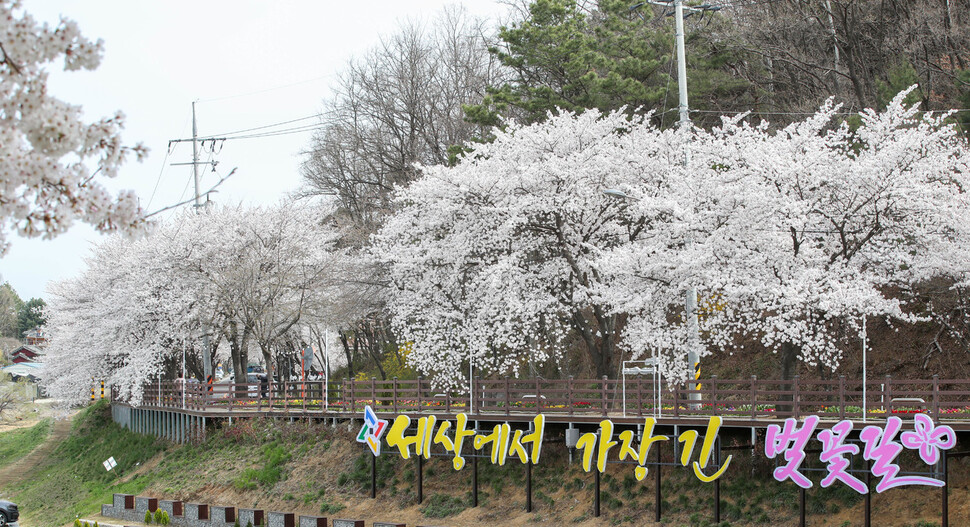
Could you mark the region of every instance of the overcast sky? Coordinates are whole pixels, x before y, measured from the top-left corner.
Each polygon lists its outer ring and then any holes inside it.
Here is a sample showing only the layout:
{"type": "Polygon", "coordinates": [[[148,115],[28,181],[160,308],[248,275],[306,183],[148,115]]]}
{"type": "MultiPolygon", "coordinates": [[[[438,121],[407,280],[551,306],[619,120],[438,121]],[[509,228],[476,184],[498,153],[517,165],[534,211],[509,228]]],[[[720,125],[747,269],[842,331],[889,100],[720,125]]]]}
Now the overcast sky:
{"type": "MultiPolygon", "coordinates": [[[[192,196],[190,166],[168,166],[191,161],[191,143],[180,144],[169,152],[168,140],[191,137],[191,102],[196,99],[199,136],[216,135],[310,116],[319,112],[336,75],[351,57],[363,54],[407,20],[431,20],[449,2],[441,0],[301,1],[180,1],[109,1],[25,0],[25,7],[38,21],[56,24],[61,16],[76,20],[87,38],[105,40],[102,65],[95,71],[64,73],[51,66],[51,93],[67,102],[82,105],[88,121],[122,110],[128,117],[124,137],[128,143],[142,142],[152,151],[144,163],[129,162],[111,188],[136,190],[145,209],[153,211],[192,196]]],[[[212,197],[220,203],[273,203],[299,187],[300,152],[307,146],[311,133],[228,141],[211,159],[218,161],[217,174],[206,170],[201,186],[204,191],[235,167],[239,170],[212,197]]],[[[51,241],[11,237],[12,248],[0,261],[1,280],[9,281],[22,298],[45,297],[46,283],[78,275],[92,244],[103,238],[88,227],[77,223],[70,232],[51,241]]],[[[465,0],[460,2],[471,13],[498,21],[507,10],[498,0],[465,0]]],[[[307,119],[282,128],[314,123],[307,119]]]]}

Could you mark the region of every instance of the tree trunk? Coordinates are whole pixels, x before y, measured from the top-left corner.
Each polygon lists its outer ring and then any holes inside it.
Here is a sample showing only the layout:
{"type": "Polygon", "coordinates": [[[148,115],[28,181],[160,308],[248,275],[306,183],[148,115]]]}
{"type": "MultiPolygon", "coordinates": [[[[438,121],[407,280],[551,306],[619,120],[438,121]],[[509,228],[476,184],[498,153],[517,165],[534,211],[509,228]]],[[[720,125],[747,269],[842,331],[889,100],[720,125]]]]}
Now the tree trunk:
{"type": "Polygon", "coordinates": [[[265,365],[267,381],[270,382],[274,382],[274,378],[275,370],[271,349],[269,346],[263,345],[263,343],[260,343],[260,350],[262,353],[265,365]]]}
{"type": "Polygon", "coordinates": [[[340,340],[342,344],[347,360],[348,364],[348,372],[347,377],[353,380],[354,376],[353,361],[353,356],[347,339],[347,335],[345,331],[340,331],[340,340]]]}
{"type": "MultiPolygon", "coordinates": [[[[798,358],[800,351],[800,347],[790,342],[786,342],[782,344],[780,353],[781,365],[781,378],[785,381],[789,381],[793,379],[797,371],[798,362],[798,358]]],[[[778,411],[783,412],[791,412],[794,407],[790,403],[783,405],[778,405],[778,411]]],[[[782,382],[779,387],[780,390],[792,390],[794,385],[789,382],[782,382]]],[[[793,401],[793,396],[790,394],[786,395],[780,395],[778,399],[782,401],[793,401]]]]}

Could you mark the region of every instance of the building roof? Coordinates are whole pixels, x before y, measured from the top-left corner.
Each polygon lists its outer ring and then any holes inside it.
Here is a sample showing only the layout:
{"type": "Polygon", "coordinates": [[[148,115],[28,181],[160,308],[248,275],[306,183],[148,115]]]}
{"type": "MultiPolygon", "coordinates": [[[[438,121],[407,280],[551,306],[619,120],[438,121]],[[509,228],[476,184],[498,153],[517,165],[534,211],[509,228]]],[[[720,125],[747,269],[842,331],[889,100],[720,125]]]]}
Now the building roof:
{"type": "Polygon", "coordinates": [[[2,371],[12,376],[21,377],[26,377],[28,376],[36,378],[42,374],[44,369],[44,363],[38,363],[26,362],[22,363],[16,364],[2,368],[2,371]]]}
{"type": "Polygon", "coordinates": [[[34,355],[41,355],[45,352],[40,348],[36,346],[29,344],[22,344],[13,350],[10,355],[13,356],[24,351],[26,351],[34,355]]]}
{"type": "Polygon", "coordinates": [[[46,339],[46,334],[42,327],[38,326],[25,332],[25,337],[31,338],[35,338],[46,339]]]}

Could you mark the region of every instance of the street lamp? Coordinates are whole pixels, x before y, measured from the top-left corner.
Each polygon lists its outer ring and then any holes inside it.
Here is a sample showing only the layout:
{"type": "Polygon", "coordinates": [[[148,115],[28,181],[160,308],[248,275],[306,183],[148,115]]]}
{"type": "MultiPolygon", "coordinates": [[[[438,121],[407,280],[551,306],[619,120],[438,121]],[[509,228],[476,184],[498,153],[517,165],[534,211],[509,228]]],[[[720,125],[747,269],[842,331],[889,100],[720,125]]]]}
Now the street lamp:
{"type": "MultiPolygon", "coordinates": [[[[697,349],[700,341],[698,315],[697,310],[697,292],[695,287],[691,286],[686,293],[685,300],[685,310],[687,314],[687,320],[689,335],[691,341],[691,345],[688,350],[688,363],[692,369],[691,373],[695,381],[699,371],[699,355],[697,349]]],[[[640,199],[627,194],[622,190],[614,188],[604,189],[603,193],[611,198],[629,200],[640,201],[640,199]]],[[[689,400],[700,401],[702,395],[694,390],[689,395],[689,400]]],[[[699,408],[699,403],[694,404],[699,408]]]]}

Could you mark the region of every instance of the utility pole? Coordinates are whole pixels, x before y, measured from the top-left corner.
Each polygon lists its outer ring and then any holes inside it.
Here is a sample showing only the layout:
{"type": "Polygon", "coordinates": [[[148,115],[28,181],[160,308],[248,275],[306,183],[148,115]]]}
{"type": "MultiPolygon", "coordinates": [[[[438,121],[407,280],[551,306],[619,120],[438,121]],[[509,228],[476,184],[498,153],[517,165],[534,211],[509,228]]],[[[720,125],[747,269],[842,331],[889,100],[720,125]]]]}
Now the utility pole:
{"type": "MultiPolygon", "coordinates": [[[[687,84],[687,79],[683,0],[674,0],[675,16],[675,33],[678,69],[679,113],[679,125],[685,132],[690,125],[687,84]]],[[[697,308],[697,290],[692,284],[685,293],[685,309],[688,334],[688,364],[690,368],[690,377],[695,383],[693,388],[699,389],[700,366],[698,348],[700,344],[699,323],[697,308]]],[[[689,171],[689,147],[685,146],[683,162],[684,169],[689,171]]],[[[689,399],[699,401],[702,396],[698,393],[689,393],[689,399]]],[[[688,234],[691,238],[690,244],[693,245],[692,234],[688,234]]]]}
{"type": "MultiPolygon", "coordinates": [[[[194,206],[197,212],[201,211],[203,204],[201,200],[199,165],[211,165],[214,169],[218,161],[204,162],[199,162],[199,144],[196,114],[196,101],[192,101],[192,139],[175,139],[169,141],[169,147],[175,143],[192,141],[192,161],[188,163],[172,163],[172,166],[178,166],[191,165],[194,184],[194,206]]],[[[205,378],[201,380],[205,385],[207,390],[213,377],[213,368],[209,335],[205,334],[203,338],[203,365],[205,378]]],[[[214,148],[215,141],[224,140],[226,138],[212,138],[214,148]]],[[[183,351],[183,379],[185,378],[184,367],[184,348],[183,351]]]]}
{"type": "Polygon", "coordinates": [[[197,125],[195,105],[196,107],[196,101],[192,101],[192,148],[193,152],[192,165],[194,183],[195,199],[194,205],[197,209],[201,204],[201,200],[199,184],[198,163],[198,144],[197,125]]]}
{"type": "MultiPolygon", "coordinates": [[[[675,39],[678,68],[679,114],[679,125],[683,130],[690,126],[689,108],[688,101],[684,19],[684,11],[688,10],[694,13],[714,12],[720,10],[718,6],[705,5],[695,6],[684,6],[683,0],[649,0],[633,5],[630,10],[637,9],[645,4],[651,4],[668,8],[673,4],[675,19],[675,39]]],[[[696,286],[691,285],[685,294],[685,310],[688,335],[688,363],[690,367],[695,391],[702,387],[698,382],[700,375],[699,349],[700,342],[696,286]]],[[[616,189],[607,189],[603,192],[609,196],[621,199],[631,199],[623,191],[616,189]]],[[[689,148],[685,145],[683,161],[684,169],[688,169],[690,155],[689,148]]],[[[701,397],[699,393],[690,393],[690,400],[700,401],[701,397]]],[[[692,403],[692,407],[699,406],[699,403],[692,403]]]]}
{"type": "MultiPolygon", "coordinates": [[[[695,12],[718,11],[719,7],[706,5],[695,7],[685,7],[682,0],[671,0],[667,2],[650,2],[657,4],[667,6],[673,3],[674,8],[678,79],[679,103],[679,126],[683,129],[689,128],[690,124],[687,84],[686,53],[685,44],[684,13],[685,9],[695,12]]],[[[693,389],[701,389],[699,381],[700,375],[699,349],[700,344],[699,325],[696,287],[692,285],[685,293],[685,307],[688,336],[688,362],[690,369],[690,376],[694,383],[693,389]]],[[[689,147],[685,146],[683,165],[687,171],[690,157],[689,147]]],[[[691,393],[688,399],[698,401],[702,398],[700,393],[691,393]]]]}

